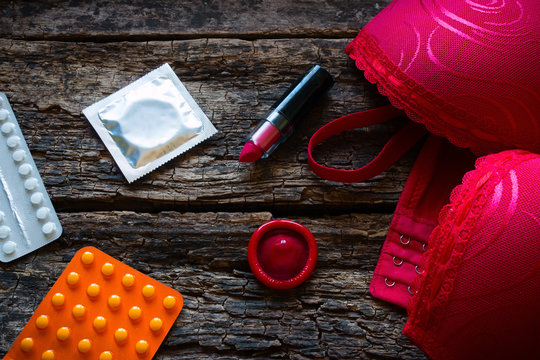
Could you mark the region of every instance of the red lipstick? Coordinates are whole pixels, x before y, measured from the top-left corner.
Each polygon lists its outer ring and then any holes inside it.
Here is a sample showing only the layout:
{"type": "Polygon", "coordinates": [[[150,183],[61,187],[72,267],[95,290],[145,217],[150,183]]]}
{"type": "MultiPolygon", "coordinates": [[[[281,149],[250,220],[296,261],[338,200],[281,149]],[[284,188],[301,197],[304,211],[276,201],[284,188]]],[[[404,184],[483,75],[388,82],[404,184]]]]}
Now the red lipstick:
{"type": "Polygon", "coordinates": [[[318,65],[313,65],[308,72],[301,77],[293,84],[271,108],[252,133],[243,148],[239,158],[239,162],[251,163],[256,161],[261,158],[267,158],[275,149],[280,144],[286,140],[292,133],[296,124],[301,120],[327,90],[332,87],[334,82],[331,76],[325,69],[318,65]]]}

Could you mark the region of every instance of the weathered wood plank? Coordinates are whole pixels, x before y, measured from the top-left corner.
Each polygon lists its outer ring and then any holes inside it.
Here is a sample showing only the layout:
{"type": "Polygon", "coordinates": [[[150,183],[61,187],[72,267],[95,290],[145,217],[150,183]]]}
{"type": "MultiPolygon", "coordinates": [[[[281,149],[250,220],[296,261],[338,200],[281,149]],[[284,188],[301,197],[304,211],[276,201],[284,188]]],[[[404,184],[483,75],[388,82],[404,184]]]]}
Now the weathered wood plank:
{"type": "Polygon", "coordinates": [[[251,38],[304,36],[317,37],[351,37],[384,7],[388,4],[390,0],[365,0],[361,2],[343,1],[234,0],[220,0],[181,2],[174,2],[163,0],[120,0],[113,3],[101,1],[49,1],[12,1],[10,5],[0,8],[0,37],[8,37],[70,40],[92,37],[100,39],[117,38],[121,37],[128,39],[214,37],[218,36],[251,38]]]}
{"type": "Polygon", "coordinates": [[[233,358],[362,358],[417,359],[423,356],[400,332],[407,316],[403,311],[372,298],[367,291],[373,268],[391,216],[378,214],[368,215],[355,214],[333,217],[292,217],[306,226],[315,234],[319,248],[319,260],[313,276],[299,288],[283,292],[270,290],[258,283],[250,271],[246,259],[247,242],[254,228],[273,217],[270,213],[191,213],[163,212],[154,214],[125,212],[97,212],[93,213],[60,213],[65,232],[61,239],[15,262],[0,265],[0,355],[5,353],[32,313],[76,251],[84,246],[92,245],[180,291],[184,295],[185,308],[158,353],[156,359],[210,358],[214,359],[233,358]]]}
{"type": "MultiPolygon", "coordinates": [[[[368,182],[352,185],[338,185],[322,181],[311,172],[307,164],[307,141],[319,127],[340,115],[385,104],[386,99],[378,94],[375,87],[367,82],[343,52],[348,40],[310,39],[265,40],[250,41],[231,39],[201,39],[196,40],[165,42],[79,43],[0,40],[0,86],[8,95],[50,194],[58,207],[64,209],[88,208],[206,210],[243,210],[264,209],[285,211],[350,210],[389,210],[395,205],[411,165],[412,157],[407,158],[382,175],[368,182]],[[169,62],[220,132],[217,136],[186,153],[133,184],[128,185],[105,148],[80,111],[85,107],[125,85],[165,62],[169,62]],[[237,158],[248,134],[268,108],[293,81],[304,72],[311,63],[318,63],[326,67],[336,78],[336,85],[290,139],[269,158],[252,165],[239,164],[237,158]]],[[[330,165],[348,167],[359,166],[372,158],[402,121],[397,121],[372,127],[362,132],[348,134],[321,147],[318,158],[330,165]]]]}

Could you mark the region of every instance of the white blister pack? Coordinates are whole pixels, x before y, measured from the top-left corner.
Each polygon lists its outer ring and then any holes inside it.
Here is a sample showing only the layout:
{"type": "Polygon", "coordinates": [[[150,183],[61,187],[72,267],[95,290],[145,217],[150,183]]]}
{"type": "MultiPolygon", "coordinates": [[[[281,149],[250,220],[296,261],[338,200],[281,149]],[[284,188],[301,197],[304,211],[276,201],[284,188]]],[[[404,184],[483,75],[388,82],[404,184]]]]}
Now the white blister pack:
{"type": "Polygon", "coordinates": [[[0,261],[8,262],[25,255],[57,239],[61,234],[62,228],[24,138],[15,116],[4,93],[0,93],[0,188],[0,261]]]}

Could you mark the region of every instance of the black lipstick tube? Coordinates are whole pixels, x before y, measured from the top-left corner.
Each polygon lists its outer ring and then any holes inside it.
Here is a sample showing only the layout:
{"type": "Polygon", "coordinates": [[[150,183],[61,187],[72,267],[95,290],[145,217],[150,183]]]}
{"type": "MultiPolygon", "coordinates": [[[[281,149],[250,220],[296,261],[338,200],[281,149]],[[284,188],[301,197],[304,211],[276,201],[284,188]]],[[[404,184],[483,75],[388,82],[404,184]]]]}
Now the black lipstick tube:
{"type": "Polygon", "coordinates": [[[325,69],[318,65],[313,65],[306,74],[301,77],[275,102],[257,127],[252,133],[248,140],[257,146],[263,153],[262,158],[266,158],[283,142],[290,136],[298,122],[309,112],[326,91],[332,87],[334,83],[332,76],[325,69]]]}

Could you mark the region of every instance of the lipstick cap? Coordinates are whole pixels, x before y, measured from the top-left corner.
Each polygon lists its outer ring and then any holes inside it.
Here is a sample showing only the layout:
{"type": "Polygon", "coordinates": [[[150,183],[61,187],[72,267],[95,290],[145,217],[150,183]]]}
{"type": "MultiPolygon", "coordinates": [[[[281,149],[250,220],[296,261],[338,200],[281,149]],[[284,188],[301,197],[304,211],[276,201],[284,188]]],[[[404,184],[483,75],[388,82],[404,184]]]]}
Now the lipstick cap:
{"type": "MultiPolygon", "coordinates": [[[[308,72],[297,80],[282,96],[272,107],[272,110],[277,111],[288,120],[289,124],[291,125],[303,117],[315,104],[319,99],[334,83],[332,76],[325,69],[318,65],[313,65],[308,72]]],[[[283,132],[283,130],[280,125],[276,126],[283,132]]]]}

